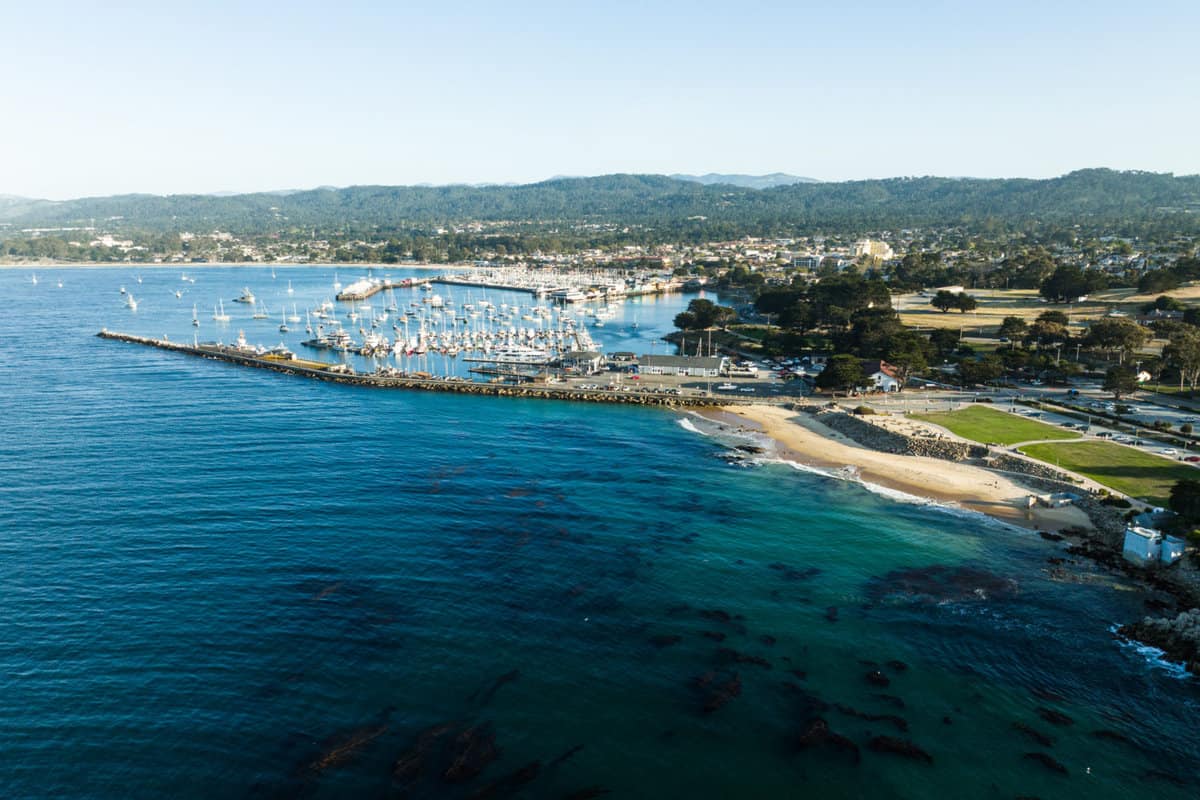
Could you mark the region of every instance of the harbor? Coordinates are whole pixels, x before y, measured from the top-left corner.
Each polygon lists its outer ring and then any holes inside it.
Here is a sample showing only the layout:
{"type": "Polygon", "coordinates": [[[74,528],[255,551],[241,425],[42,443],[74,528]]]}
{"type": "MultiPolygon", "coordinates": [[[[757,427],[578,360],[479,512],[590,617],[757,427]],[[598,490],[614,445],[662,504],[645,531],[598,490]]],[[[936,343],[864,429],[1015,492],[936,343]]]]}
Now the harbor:
{"type": "Polygon", "coordinates": [[[443,377],[406,373],[386,366],[373,373],[359,373],[347,364],[298,359],[289,353],[255,349],[242,344],[198,343],[188,344],[171,341],[167,338],[154,338],[104,330],[96,334],[99,338],[151,347],[158,349],[306,378],[350,385],[379,388],[419,390],[467,394],[651,406],[699,408],[747,401],[714,398],[697,390],[691,394],[684,394],[682,390],[659,391],[645,387],[629,387],[609,389],[605,387],[589,388],[541,383],[476,382],[455,376],[443,377]]]}

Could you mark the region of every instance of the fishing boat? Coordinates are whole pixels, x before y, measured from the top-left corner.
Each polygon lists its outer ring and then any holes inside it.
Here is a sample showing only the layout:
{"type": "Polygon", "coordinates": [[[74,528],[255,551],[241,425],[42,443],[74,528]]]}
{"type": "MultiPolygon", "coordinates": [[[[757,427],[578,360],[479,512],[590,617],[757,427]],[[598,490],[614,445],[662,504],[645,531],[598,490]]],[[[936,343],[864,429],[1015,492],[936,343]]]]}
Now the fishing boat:
{"type": "Polygon", "coordinates": [[[234,302],[236,302],[253,305],[256,304],[256,298],[252,292],[248,287],[244,287],[241,296],[234,298],[234,302]]]}

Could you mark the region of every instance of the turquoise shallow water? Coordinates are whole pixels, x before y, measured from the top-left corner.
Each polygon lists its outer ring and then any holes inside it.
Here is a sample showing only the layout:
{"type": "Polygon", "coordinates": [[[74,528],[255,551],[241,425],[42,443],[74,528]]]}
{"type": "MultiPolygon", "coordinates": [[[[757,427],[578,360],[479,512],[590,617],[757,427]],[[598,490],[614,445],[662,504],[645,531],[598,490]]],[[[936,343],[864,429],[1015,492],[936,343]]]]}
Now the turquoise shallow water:
{"type": "MultiPolygon", "coordinates": [[[[1200,763],[1195,731],[1200,690],[1110,636],[1109,626],[1144,614],[1142,592],[1086,565],[1070,565],[1071,583],[1051,581],[1046,568],[1055,545],[982,519],[894,501],[857,486],[775,464],[738,469],[717,458],[730,444],[689,431],[665,411],[376,391],[325,385],[98,340],[99,327],[190,339],[191,298],[174,299],[178,271],[145,271],[136,316],[121,307],[117,286],[133,287],[133,271],[46,270],[35,287],[24,272],[0,271],[6,313],[0,317],[0,485],[0,781],[6,797],[467,797],[559,797],[597,786],[617,797],[1191,797],[1200,763]],[[423,749],[415,780],[400,782],[391,773],[421,731],[447,721],[454,730],[423,749]],[[457,736],[484,768],[470,780],[447,782],[457,736]],[[869,749],[879,735],[911,740],[933,763],[869,749]],[[1025,755],[1047,753],[1069,772],[1064,776],[1025,755]],[[844,740],[813,736],[816,718],[844,740]],[[1055,740],[1042,746],[1014,722],[1055,740]],[[877,669],[891,684],[878,687],[866,677],[877,669]],[[1043,720],[1038,707],[1070,719],[1043,720]]],[[[332,270],[207,269],[192,271],[200,308],[251,283],[261,295],[294,282],[300,307],[324,297],[332,270]]],[[[665,328],[688,297],[640,306],[641,337],[665,328]]],[[[632,333],[611,331],[605,349],[643,349],[632,333]]],[[[248,338],[272,345],[279,335],[245,322],[248,338]]]]}

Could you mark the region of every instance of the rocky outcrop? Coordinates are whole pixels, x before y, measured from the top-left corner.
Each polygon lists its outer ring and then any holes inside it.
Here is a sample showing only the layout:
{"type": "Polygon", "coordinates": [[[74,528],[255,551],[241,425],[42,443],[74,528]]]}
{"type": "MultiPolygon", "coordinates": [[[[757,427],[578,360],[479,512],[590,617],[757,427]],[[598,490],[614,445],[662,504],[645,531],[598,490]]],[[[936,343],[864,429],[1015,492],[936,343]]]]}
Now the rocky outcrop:
{"type": "Polygon", "coordinates": [[[1140,622],[1122,626],[1118,631],[1119,635],[1159,648],[1165,652],[1168,659],[1184,664],[1189,671],[1200,676],[1200,609],[1194,609],[1180,614],[1174,618],[1145,618],[1140,622]]]}
{"type": "Polygon", "coordinates": [[[871,449],[887,453],[930,457],[957,462],[986,456],[989,450],[985,446],[944,438],[909,436],[899,432],[889,430],[871,421],[871,417],[862,417],[831,409],[807,407],[816,420],[827,427],[871,449]]]}

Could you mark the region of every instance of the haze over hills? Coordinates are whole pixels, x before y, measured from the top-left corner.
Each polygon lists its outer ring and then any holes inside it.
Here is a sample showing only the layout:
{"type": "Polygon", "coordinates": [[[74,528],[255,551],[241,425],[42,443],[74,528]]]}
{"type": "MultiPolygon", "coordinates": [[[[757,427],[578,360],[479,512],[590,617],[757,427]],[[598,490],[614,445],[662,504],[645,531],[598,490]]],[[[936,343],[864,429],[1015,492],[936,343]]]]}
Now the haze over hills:
{"type": "Polygon", "coordinates": [[[722,184],[754,189],[762,189],[804,183],[818,183],[816,179],[777,172],[763,175],[707,173],[702,175],[678,174],[671,174],[669,177],[679,180],[690,181],[707,185],[722,184]]]}
{"type": "Polygon", "coordinates": [[[1200,176],[1089,169],[1050,179],[899,178],[832,183],[810,182],[756,189],[655,175],[621,174],[580,178],[563,178],[515,186],[361,186],[233,195],[129,195],[60,201],[16,199],[0,201],[0,234],[9,236],[18,227],[86,224],[91,220],[105,220],[108,228],[159,232],[220,229],[238,233],[259,233],[306,228],[370,231],[430,227],[469,221],[552,225],[570,221],[665,227],[685,225],[750,233],[807,227],[814,230],[845,231],[961,223],[1101,220],[1109,223],[1169,217],[1173,226],[1195,226],[1200,218],[1200,176]]]}

